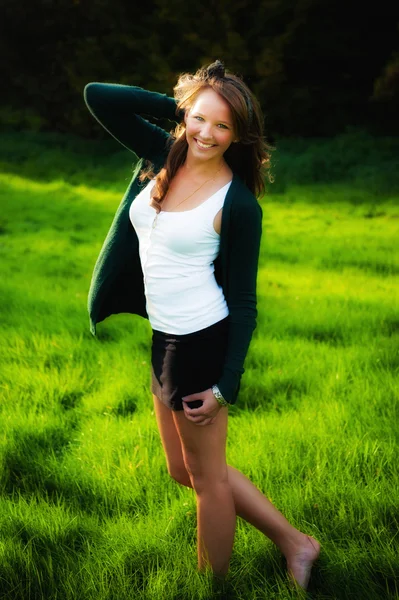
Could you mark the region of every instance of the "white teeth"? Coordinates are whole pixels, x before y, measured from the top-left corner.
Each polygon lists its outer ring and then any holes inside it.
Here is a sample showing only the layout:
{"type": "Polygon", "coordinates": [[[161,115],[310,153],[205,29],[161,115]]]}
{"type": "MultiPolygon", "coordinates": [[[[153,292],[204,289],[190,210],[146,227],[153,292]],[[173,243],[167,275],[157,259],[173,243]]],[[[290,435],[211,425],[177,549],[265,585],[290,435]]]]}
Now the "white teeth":
{"type": "Polygon", "coordinates": [[[205,144],[201,142],[198,140],[196,140],[199,146],[205,148],[209,148],[213,146],[213,144],[205,144]]]}

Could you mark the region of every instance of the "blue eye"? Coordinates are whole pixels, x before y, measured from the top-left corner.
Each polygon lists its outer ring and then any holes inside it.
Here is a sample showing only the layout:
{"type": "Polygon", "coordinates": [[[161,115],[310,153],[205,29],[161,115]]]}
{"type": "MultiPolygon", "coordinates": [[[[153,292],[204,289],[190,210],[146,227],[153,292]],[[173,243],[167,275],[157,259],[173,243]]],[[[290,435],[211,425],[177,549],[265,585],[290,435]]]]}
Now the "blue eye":
{"type": "MultiPolygon", "coordinates": [[[[203,117],[197,115],[192,118],[202,121],[204,120],[203,117]]],[[[227,126],[221,123],[217,125],[219,126],[217,127],[221,128],[230,129],[227,126]]]]}

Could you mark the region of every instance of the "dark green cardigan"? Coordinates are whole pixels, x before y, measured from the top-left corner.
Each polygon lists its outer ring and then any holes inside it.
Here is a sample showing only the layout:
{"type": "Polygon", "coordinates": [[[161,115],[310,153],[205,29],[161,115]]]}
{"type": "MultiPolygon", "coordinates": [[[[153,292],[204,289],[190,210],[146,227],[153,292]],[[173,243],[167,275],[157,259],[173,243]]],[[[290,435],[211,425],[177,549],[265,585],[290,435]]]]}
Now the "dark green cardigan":
{"type": "MultiPolygon", "coordinates": [[[[139,159],[128,187],[115,216],[94,268],[88,299],[91,333],[96,336],[96,324],[114,313],[133,313],[148,319],[137,235],[129,218],[129,207],[138,193],[147,182],[141,183],[137,178],[146,158],[152,162],[156,172],[163,168],[173,138],[166,131],[138,115],[144,115],[178,122],[182,115],[176,113],[176,100],[163,94],[151,92],[135,86],[96,82],[87,84],[84,89],[84,99],[90,111],[103,127],[124,146],[137,155],[139,159]]],[[[216,282],[222,287],[229,311],[229,330],[228,347],[223,372],[217,384],[225,399],[233,405],[236,401],[244,368],[244,362],[256,323],[256,283],[262,227],[262,210],[257,200],[240,178],[235,173],[223,206],[220,239],[220,253],[214,262],[216,282]]]]}

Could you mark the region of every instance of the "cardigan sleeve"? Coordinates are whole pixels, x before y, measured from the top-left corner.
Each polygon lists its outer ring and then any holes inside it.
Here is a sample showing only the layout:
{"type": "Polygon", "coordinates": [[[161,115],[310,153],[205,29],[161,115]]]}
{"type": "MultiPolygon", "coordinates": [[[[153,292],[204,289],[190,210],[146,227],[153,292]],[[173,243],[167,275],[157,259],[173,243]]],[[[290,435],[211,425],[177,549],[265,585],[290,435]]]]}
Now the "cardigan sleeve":
{"type": "Polygon", "coordinates": [[[228,343],[223,372],[217,384],[224,398],[231,404],[235,404],[240,386],[241,377],[244,372],[244,363],[249,347],[253,332],[256,328],[257,308],[257,276],[262,229],[262,208],[254,198],[255,202],[249,202],[234,209],[231,220],[231,230],[229,246],[228,271],[227,275],[228,287],[226,296],[229,310],[229,324],[228,343]]]}
{"type": "Polygon", "coordinates": [[[155,151],[159,151],[160,146],[165,147],[171,136],[160,127],[151,123],[140,115],[143,114],[157,118],[165,118],[177,122],[182,118],[182,113],[177,113],[177,104],[175,99],[161,93],[148,91],[136,86],[129,86],[120,84],[91,82],[84,87],[84,100],[90,112],[102,126],[109,133],[126,148],[133,152],[140,158],[152,160],[155,151]]]}

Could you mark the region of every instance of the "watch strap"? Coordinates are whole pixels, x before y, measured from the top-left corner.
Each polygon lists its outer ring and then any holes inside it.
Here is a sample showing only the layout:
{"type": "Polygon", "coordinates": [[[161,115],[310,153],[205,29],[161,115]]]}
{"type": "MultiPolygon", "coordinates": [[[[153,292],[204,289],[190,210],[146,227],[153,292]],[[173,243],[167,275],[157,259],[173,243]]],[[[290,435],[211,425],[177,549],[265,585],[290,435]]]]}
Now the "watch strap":
{"type": "Polygon", "coordinates": [[[220,405],[224,406],[228,406],[229,404],[224,398],[219,389],[217,385],[213,385],[212,387],[212,391],[216,399],[220,405]]]}

